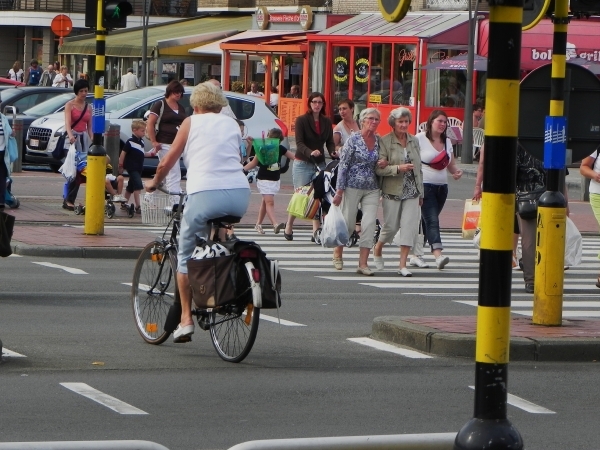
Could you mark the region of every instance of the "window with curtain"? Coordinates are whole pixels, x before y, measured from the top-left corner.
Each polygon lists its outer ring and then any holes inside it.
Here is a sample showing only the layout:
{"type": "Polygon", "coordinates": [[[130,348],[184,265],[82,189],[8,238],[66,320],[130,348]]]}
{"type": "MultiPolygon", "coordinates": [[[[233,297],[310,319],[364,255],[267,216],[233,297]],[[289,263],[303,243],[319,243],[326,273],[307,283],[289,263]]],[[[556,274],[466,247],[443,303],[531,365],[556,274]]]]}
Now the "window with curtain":
{"type": "MultiPolygon", "coordinates": [[[[465,108],[466,79],[466,70],[445,70],[433,69],[427,71],[426,106],[433,107],[452,107],[465,108]]],[[[433,62],[459,54],[462,52],[457,50],[437,49],[429,49],[427,63],[433,62]]]]}

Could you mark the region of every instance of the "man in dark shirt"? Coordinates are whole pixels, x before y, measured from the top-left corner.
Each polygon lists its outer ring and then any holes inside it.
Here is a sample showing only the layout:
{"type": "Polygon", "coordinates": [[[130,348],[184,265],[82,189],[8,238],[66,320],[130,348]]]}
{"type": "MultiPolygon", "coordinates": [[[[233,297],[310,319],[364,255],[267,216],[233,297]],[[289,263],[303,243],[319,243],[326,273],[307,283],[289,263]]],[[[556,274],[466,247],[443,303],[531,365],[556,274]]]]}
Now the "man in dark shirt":
{"type": "Polygon", "coordinates": [[[27,71],[25,78],[27,85],[32,86],[37,86],[39,85],[42,73],[42,69],[40,68],[36,59],[31,59],[30,66],[27,71]]]}

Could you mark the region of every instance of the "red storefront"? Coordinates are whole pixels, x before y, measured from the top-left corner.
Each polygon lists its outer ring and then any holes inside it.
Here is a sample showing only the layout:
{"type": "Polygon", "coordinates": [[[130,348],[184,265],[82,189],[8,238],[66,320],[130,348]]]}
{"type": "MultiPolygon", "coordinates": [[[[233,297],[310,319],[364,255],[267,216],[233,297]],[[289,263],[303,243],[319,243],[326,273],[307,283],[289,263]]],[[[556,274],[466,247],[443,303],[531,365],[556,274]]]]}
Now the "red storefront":
{"type": "MultiPolygon", "coordinates": [[[[567,60],[578,57],[600,64],[600,18],[580,19],[582,20],[572,19],[568,26],[567,39],[567,60]]],[[[521,67],[523,71],[529,71],[552,61],[553,36],[553,25],[550,20],[545,19],[531,29],[523,32],[521,50],[521,67]]],[[[488,56],[489,21],[485,18],[480,24],[478,35],[478,54],[488,56]]]]}
{"type": "Polygon", "coordinates": [[[413,114],[412,133],[420,122],[425,121],[432,110],[442,108],[451,116],[463,119],[466,78],[466,70],[416,70],[420,66],[467,51],[468,33],[468,12],[421,12],[409,13],[398,23],[386,22],[379,13],[360,14],[323,31],[307,37],[313,53],[311,72],[312,76],[311,90],[324,92],[328,105],[328,114],[333,115],[336,102],[348,97],[356,103],[355,114],[367,107],[379,107],[384,121],[392,109],[402,105],[409,108],[413,114]],[[316,55],[322,55],[322,69],[317,71],[314,65],[320,63],[316,55]]]}

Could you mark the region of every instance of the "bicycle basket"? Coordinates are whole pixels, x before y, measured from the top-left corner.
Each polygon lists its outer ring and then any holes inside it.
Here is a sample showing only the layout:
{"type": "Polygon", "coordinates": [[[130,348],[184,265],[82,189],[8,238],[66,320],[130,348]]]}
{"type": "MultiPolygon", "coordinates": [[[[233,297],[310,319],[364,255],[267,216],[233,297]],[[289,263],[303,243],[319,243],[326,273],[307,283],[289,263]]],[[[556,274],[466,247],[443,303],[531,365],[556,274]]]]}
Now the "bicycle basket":
{"type": "Polygon", "coordinates": [[[279,150],[279,139],[275,138],[263,138],[261,139],[255,139],[253,142],[255,153],[258,158],[259,162],[263,165],[268,166],[278,163],[280,159],[279,150]]]}
{"type": "Polygon", "coordinates": [[[158,192],[155,192],[151,194],[142,194],[141,208],[142,218],[142,223],[152,225],[168,225],[172,217],[173,212],[172,211],[173,205],[171,201],[172,196],[158,192]]]}

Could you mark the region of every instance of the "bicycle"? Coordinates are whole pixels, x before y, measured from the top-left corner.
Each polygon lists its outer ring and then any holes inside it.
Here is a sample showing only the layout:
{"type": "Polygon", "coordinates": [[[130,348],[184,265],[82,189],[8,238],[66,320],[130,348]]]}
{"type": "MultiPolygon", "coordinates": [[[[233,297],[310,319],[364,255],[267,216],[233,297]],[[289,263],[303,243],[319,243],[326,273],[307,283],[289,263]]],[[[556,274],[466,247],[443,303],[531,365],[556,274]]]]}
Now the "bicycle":
{"type": "MultiPolygon", "coordinates": [[[[260,317],[260,307],[263,301],[261,287],[258,283],[261,279],[258,259],[260,248],[255,243],[235,240],[223,241],[224,231],[231,228],[231,224],[239,222],[240,217],[227,216],[208,221],[212,226],[212,242],[219,242],[230,250],[237,257],[236,296],[225,304],[210,308],[192,308],[192,315],[196,317],[201,330],[209,331],[213,345],[218,355],[224,360],[230,362],[240,362],[249,354],[256,338],[260,317]],[[235,246],[244,247],[241,251],[236,250],[235,246]]],[[[176,276],[178,239],[186,193],[171,193],[161,188],[157,188],[168,195],[179,195],[179,202],[167,211],[171,218],[162,236],[150,243],[142,250],[135,267],[131,291],[133,312],[138,332],[147,343],[158,345],[165,342],[178,325],[181,314],[181,306],[176,276]]]]}

